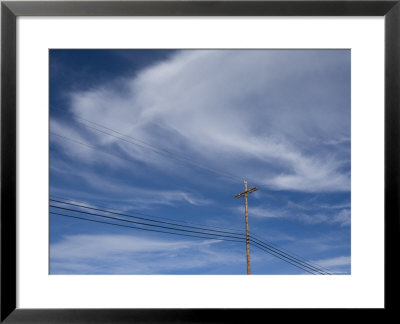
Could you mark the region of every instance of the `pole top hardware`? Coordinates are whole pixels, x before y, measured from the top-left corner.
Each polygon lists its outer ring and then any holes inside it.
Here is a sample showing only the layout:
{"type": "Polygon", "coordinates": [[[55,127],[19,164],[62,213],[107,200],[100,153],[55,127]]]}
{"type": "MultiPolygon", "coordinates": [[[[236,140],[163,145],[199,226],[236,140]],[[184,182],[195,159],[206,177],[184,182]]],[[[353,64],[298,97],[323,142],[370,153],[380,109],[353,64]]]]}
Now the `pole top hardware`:
{"type": "Polygon", "coordinates": [[[235,195],[235,198],[239,198],[245,195],[246,194],[252,193],[253,192],[259,190],[259,188],[255,187],[252,188],[239,194],[235,195]]]}

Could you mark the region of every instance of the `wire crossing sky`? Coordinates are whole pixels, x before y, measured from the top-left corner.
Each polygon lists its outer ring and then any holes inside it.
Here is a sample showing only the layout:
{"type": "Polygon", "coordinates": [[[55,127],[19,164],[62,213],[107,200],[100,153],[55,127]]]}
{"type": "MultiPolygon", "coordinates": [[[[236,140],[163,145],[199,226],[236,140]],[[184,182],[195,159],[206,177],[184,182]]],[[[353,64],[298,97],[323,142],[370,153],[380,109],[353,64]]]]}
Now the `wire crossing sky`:
{"type": "Polygon", "coordinates": [[[50,50],[50,274],[246,274],[244,202],[233,197],[243,190],[243,180],[260,189],[249,196],[249,214],[251,274],[351,274],[350,141],[350,50],[50,50]]]}
{"type": "MultiPolygon", "coordinates": [[[[92,207],[60,200],[51,199],[49,200],[54,203],[50,205],[52,215],[55,215],[83,220],[124,227],[173,235],[178,235],[208,239],[214,239],[223,241],[240,242],[245,242],[245,235],[242,233],[238,233],[202,228],[204,227],[191,226],[151,219],[92,207]],[[103,221],[99,218],[115,221],[112,223],[103,221]],[[125,225],[126,223],[136,224],[134,226],[125,225]],[[67,208],[65,205],[72,206],[76,208],[67,208]],[[84,218],[81,214],[84,216],[90,216],[93,218],[84,218]],[[142,221],[134,221],[129,219],[138,219],[142,221]],[[117,215],[118,217],[107,215],[108,214],[117,215]],[[171,225],[166,227],[164,224],[171,225]],[[65,213],[59,213],[60,210],[65,213]],[[190,228],[190,230],[182,228],[190,228]],[[66,210],[69,213],[65,214],[66,210]]],[[[311,264],[305,260],[289,254],[285,251],[259,239],[251,237],[250,244],[273,255],[310,273],[327,275],[330,274],[321,267],[311,264]]]]}

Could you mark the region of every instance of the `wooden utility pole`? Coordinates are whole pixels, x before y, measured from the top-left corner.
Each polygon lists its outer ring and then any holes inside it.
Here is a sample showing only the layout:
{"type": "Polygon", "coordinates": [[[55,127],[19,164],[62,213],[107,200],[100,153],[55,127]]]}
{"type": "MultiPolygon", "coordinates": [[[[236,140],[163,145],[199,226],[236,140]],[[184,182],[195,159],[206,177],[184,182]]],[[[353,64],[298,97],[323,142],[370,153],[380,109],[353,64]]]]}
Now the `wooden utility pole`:
{"type": "Polygon", "coordinates": [[[235,198],[240,198],[244,196],[245,198],[245,217],[246,237],[246,245],[247,265],[247,274],[249,275],[251,274],[250,263],[250,257],[249,236],[248,215],[248,194],[249,194],[259,189],[256,187],[250,188],[252,189],[247,190],[247,181],[244,181],[244,186],[245,190],[242,193],[235,195],[235,198]]]}

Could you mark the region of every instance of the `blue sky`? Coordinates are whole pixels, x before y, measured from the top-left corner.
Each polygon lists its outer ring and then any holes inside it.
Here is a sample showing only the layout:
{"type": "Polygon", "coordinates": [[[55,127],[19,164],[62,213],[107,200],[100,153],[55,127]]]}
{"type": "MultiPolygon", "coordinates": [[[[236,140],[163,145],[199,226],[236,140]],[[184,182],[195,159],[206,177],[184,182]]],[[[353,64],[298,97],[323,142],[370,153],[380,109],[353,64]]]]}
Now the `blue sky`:
{"type": "MultiPolygon", "coordinates": [[[[250,233],[287,251],[315,263],[336,274],[351,274],[350,206],[350,50],[50,50],[50,197],[133,215],[143,214],[150,218],[161,217],[185,224],[199,224],[206,228],[244,232],[244,201],[233,196],[243,191],[243,180],[247,180],[250,188],[256,185],[260,189],[249,196],[249,223],[250,233]]],[[[114,226],[50,214],[50,274],[246,274],[246,249],[244,243],[179,236],[114,226]]],[[[251,245],[251,274],[308,274],[304,271],[251,245]]],[[[65,210],[64,214],[79,215],[65,210]]]]}

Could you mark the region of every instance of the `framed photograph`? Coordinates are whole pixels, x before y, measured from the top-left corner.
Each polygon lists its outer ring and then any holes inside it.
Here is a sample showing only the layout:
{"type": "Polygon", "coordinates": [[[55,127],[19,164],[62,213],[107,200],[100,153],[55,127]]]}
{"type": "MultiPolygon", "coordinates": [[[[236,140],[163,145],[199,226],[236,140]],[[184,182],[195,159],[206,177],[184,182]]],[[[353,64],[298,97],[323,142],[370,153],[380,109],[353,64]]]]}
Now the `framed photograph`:
{"type": "Polygon", "coordinates": [[[1,8],[2,37],[1,94],[1,321],[7,323],[52,322],[56,323],[205,322],[232,322],[240,315],[261,316],[272,310],[375,309],[379,315],[395,309],[393,294],[399,286],[393,256],[398,254],[399,238],[398,170],[399,154],[399,109],[400,5],[398,1],[90,1],[3,1],[1,8]]]}

